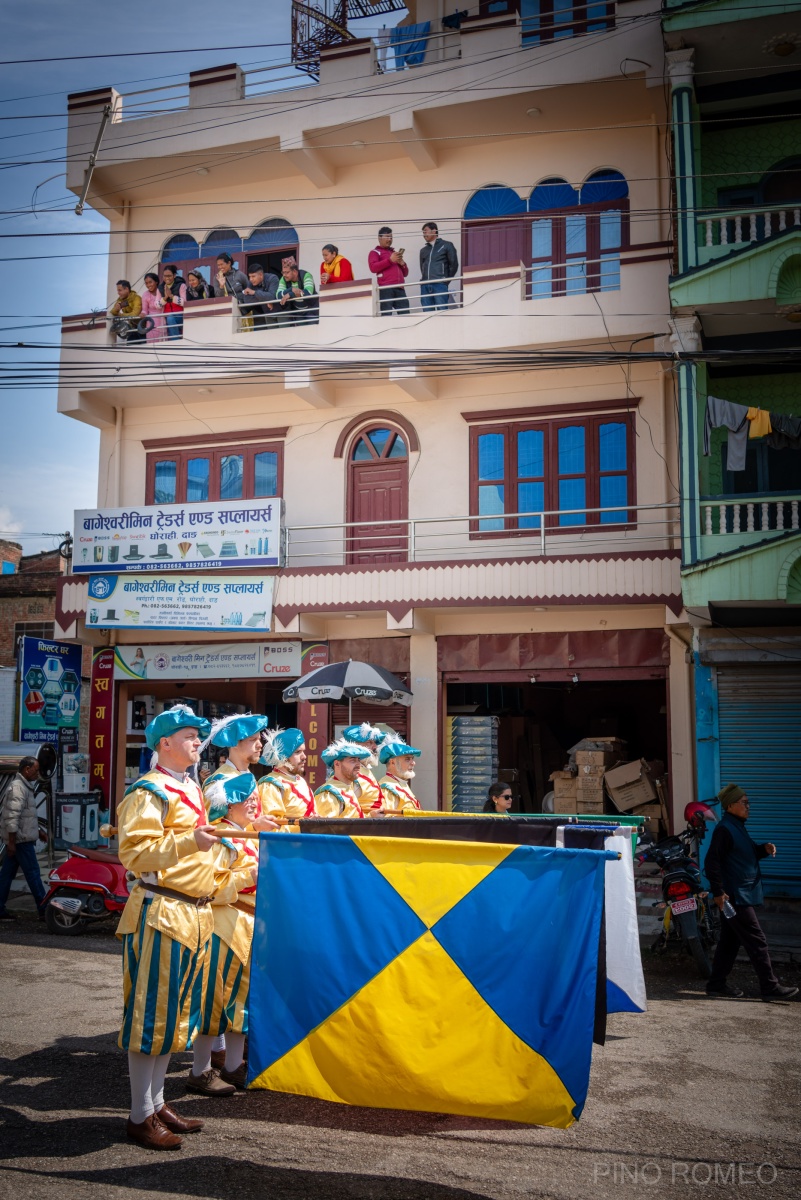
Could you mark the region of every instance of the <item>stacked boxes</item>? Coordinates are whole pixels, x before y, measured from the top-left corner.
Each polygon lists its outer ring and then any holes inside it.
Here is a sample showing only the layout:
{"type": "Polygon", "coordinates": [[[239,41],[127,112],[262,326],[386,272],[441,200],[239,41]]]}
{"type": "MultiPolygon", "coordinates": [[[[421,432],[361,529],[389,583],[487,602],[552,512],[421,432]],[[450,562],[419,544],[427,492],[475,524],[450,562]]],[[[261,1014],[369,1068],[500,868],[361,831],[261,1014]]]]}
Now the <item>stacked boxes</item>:
{"type": "Polygon", "coordinates": [[[489,786],[498,779],[498,718],[490,716],[454,716],[447,718],[446,743],[446,805],[454,811],[463,812],[479,812],[483,810],[489,786]]]}
{"type": "Polygon", "coordinates": [[[623,743],[617,738],[594,738],[585,740],[593,748],[577,749],[575,755],[577,770],[577,791],[576,812],[591,814],[604,812],[604,776],[607,769],[620,760],[623,750],[623,743]]]}
{"type": "Polygon", "coordinates": [[[574,771],[565,769],[551,774],[550,780],[553,784],[554,798],[553,812],[557,814],[575,814],[577,810],[578,788],[578,777],[574,771]]]}

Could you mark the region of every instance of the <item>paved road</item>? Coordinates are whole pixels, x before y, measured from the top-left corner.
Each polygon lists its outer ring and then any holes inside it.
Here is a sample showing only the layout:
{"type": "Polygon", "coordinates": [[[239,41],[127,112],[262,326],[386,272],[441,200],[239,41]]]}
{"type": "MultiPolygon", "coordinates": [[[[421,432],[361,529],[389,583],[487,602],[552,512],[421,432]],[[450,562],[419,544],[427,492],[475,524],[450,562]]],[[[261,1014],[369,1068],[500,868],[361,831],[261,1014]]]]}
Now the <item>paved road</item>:
{"type": "MultiPolygon", "coordinates": [[[[170,1155],[143,1151],[125,1142],[122,1121],[127,1106],[127,1063],[115,1044],[120,1005],[120,969],[117,944],[107,929],[74,939],[56,938],[30,919],[0,930],[0,1168],[0,1196],[24,1200],[105,1200],[210,1198],[224,1200],[432,1200],[548,1198],[638,1200],[642,1197],[727,1197],[796,1200],[801,1194],[799,1004],[719,1003],[705,999],[687,960],[649,966],[649,1013],[611,1017],[607,1045],[595,1050],[590,1095],[582,1120],[572,1130],[562,1131],[423,1114],[358,1109],[263,1092],[216,1101],[181,1096],[189,1056],[173,1057],[167,1095],[183,1113],[208,1118],[207,1128],[170,1155]]],[[[748,966],[737,969],[741,986],[754,987],[748,966]]]]}

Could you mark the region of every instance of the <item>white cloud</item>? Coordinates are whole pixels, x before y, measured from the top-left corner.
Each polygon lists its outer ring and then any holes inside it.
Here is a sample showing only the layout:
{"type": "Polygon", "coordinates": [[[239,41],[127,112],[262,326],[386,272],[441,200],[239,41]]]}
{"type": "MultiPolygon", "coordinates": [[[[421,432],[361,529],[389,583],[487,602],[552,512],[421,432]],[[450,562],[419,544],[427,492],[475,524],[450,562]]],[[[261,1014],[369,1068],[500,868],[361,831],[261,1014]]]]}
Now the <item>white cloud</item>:
{"type": "Polygon", "coordinates": [[[17,518],[12,515],[12,510],[6,506],[0,506],[0,537],[20,532],[23,528],[22,524],[17,518]]]}

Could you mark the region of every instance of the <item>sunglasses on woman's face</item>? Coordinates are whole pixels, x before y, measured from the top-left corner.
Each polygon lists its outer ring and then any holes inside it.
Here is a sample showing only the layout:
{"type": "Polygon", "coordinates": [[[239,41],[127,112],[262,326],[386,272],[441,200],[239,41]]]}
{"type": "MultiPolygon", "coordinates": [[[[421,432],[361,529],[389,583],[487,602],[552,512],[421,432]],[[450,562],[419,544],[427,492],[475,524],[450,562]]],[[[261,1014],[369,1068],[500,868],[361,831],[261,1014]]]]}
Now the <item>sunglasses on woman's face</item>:
{"type": "Polygon", "coordinates": [[[513,796],[511,792],[509,793],[505,793],[501,794],[500,798],[505,799],[513,799],[513,796]]]}

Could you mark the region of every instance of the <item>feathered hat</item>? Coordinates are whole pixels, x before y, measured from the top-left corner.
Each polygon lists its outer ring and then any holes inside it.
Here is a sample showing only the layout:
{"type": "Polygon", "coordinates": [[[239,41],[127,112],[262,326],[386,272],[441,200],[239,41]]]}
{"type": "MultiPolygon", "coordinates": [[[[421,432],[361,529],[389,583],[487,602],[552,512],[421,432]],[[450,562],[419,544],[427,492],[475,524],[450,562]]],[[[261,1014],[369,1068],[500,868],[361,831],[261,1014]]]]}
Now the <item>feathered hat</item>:
{"type": "Polygon", "coordinates": [[[204,797],[208,811],[208,820],[213,823],[220,820],[227,816],[230,807],[247,799],[253,793],[257,786],[257,781],[250,771],[233,776],[222,777],[208,785],[204,797]]]}
{"type": "Polygon", "coordinates": [[[269,767],[276,767],[285,761],[303,745],[305,740],[303,732],[298,728],[282,729],[277,727],[268,731],[260,763],[269,767]]]}

